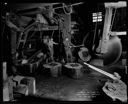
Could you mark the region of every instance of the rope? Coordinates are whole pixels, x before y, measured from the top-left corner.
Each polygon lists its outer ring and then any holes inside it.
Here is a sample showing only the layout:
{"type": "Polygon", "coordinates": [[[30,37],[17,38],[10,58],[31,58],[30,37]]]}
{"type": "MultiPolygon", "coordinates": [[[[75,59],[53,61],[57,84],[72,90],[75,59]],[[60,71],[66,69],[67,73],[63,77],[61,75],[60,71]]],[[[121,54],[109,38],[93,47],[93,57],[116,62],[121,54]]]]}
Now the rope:
{"type": "Polygon", "coordinates": [[[70,14],[72,13],[72,5],[70,5],[71,7],[70,8],[70,12],[69,13],[67,12],[66,11],[64,7],[68,7],[64,5],[66,4],[63,3],[63,7],[64,13],[69,15],[70,14]]]}

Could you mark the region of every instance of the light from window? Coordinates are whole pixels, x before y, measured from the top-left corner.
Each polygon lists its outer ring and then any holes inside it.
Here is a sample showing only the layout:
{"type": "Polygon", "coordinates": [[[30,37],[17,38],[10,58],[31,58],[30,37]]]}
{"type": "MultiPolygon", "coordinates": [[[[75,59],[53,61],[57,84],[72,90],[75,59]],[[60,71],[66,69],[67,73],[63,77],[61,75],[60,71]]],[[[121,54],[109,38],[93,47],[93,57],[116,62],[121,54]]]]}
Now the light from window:
{"type": "Polygon", "coordinates": [[[101,22],[102,20],[102,12],[98,12],[96,13],[92,13],[93,17],[93,22],[101,22]]]}

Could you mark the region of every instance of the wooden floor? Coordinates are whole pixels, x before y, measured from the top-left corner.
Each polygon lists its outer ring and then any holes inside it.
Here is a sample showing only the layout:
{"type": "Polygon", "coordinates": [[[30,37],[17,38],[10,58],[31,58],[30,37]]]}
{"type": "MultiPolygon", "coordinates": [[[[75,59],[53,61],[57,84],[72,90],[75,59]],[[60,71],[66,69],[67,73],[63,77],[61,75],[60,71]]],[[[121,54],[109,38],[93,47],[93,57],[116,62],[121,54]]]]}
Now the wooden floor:
{"type": "MultiPolygon", "coordinates": [[[[41,97],[42,98],[48,98],[63,101],[112,101],[112,99],[107,96],[102,90],[104,83],[108,78],[108,77],[93,70],[85,67],[84,76],[80,79],[75,79],[68,77],[65,75],[60,76],[56,78],[50,76],[46,76],[43,72],[43,68],[40,72],[36,77],[36,85],[37,91],[36,95],[41,97]]],[[[102,70],[105,70],[110,73],[116,72],[115,71],[123,74],[125,72],[123,67],[118,64],[110,67],[102,68],[102,70]]]]}
{"type": "MultiPolygon", "coordinates": [[[[113,102],[111,98],[106,95],[102,90],[102,88],[107,80],[107,79],[111,79],[106,76],[92,69],[91,69],[84,65],[84,74],[82,78],[78,79],[74,79],[65,75],[62,72],[62,75],[56,78],[53,77],[49,74],[44,73],[44,69],[43,68],[37,69],[40,70],[35,76],[36,82],[36,91],[37,89],[36,95],[32,96],[24,97],[20,98],[19,101],[31,102],[54,101],[88,101],[109,102],[113,102]]],[[[119,73],[119,75],[123,78],[121,78],[124,82],[128,82],[126,80],[127,73],[126,75],[125,67],[121,65],[121,61],[116,64],[108,67],[100,67],[100,69],[108,72],[113,74],[115,72],[119,73]]]]}

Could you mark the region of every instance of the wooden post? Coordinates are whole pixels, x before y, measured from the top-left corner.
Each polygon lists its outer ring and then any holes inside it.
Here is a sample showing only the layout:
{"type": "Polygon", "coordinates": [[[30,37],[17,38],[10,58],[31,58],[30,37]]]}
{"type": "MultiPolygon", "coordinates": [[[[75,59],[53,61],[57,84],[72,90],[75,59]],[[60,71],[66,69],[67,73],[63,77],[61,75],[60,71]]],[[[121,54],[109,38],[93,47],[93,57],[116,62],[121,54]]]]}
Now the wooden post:
{"type": "Polygon", "coordinates": [[[102,40],[101,49],[101,53],[106,53],[107,51],[106,47],[107,49],[107,43],[109,40],[109,32],[112,18],[112,12],[113,8],[109,7],[110,8],[106,8],[106,11],[104,24],[103,33],[102,40]]]}
{"type": "Polygon", "coordinates": [[[107,43],[109,39],[109,35],[111,30],[110,29],[112,17],[112,12],[113,8],[120,8],[128,6],[126,5],[126,1],[119,1],[121,2],[117,2],[115,3],[113,2],[109,3],[105,3],[106,12],[105,17],[104,25],[103,32],[102,40],[101,49],[101,53],[106,53],[107,52],[107,48],[106,50],[107,46],[107,43]]]}
{"type": "Polygon", "coordinates": [[[71,43],[71,33],[70,35],[71,27],[71,15],[67,15],[65,14],[63,15],[64,21],[64,26],[62,30],[63,34],[62,34],[64,46],[65,46],[66,58],[67,63],[68,62],[72,62],[73,61],[72,52],[70,47],[71,43]]]}

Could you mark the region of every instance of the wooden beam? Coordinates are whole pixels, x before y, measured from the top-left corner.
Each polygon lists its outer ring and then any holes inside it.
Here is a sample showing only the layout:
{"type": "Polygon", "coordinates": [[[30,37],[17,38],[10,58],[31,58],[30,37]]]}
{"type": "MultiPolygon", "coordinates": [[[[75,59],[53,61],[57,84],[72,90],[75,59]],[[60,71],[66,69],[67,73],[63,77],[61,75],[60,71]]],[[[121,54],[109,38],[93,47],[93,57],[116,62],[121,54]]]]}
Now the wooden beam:
{"type": "Polygon", "coordinates": [[[126,31],[121,31],[123,32],[110,32],[111,37],[112,36],[125,35],[127,34],[126,31]]]}
{"type": "Polygon", "coordinates": [[[113,2],[105,3],[105,7],[110,8],[108,7],[117,8],[122,8],[127,6],[126,1],[120,1],[115,3],[113,2]]]}
{"type": "Polygon", "coordinates": [[[41,8],[45,6],[49,6],[58,4],[60,3],[13,3],[9,5],[11,6],[9,7],[19,10],[17,11],[22,11],[31,9],[36,8],[41,8]]]}

